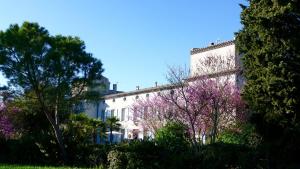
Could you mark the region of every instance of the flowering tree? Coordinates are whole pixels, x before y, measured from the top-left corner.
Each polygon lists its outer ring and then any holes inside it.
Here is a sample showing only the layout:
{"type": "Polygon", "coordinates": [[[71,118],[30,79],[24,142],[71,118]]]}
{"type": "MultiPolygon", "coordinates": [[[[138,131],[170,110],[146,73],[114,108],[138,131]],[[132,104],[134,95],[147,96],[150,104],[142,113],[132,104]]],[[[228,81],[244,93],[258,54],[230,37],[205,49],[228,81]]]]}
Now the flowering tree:
{"type": "Polygon", "coordinates": [[[239,89],[227,78],[219,78],[207,76],[199,76],[188,79],[186,71],[179,69],[171,69],[168,77],[172,87],[169,89],[162,91],[160,95],[155,95],[154,97],[143,100],[140,100],[135,103],[134,107],[137,117],[140,117],[140,122],[148,128],[155,132],[159,128],[164,125],[167,120],[175,120],[187,125],[189,129],[190,137],[192,145],[196,146],[198,144],[197,138],[204,134],[210,136],[212,144],[215,140],[219,132],[237,119],[241,121],[243,113],[243,103],[241,99],[239,89]]]}
{"type": "Polygon", "coordinates": [[[10,120],[6,114],[7,109],[6,108],[5,104],[3,102],[1,103],[0,104],[0,137],[3,137],[7,139],[11,137],[13,133],[14,129],[13,130],[13,126],[10,120]]]}
{"type": "Polygon", "coordinates": [[[173,111],[167,102],[161,98],[163,97],[157,94],[153,97],[144,99],[140,99],[135,102],[132,107],[134,120],[136,122],[140,122],[140,123],[144,129],[153,132],[151,133],[155,133],[167,122],[165,121],[174,119],[174,115],[173,111]]]}
{"type": "Polygon", "coordinates": [[[206,106],[203,113],[201,117],[201,121],[205,121],[204,122],[205,129],[201,129],[206,135],[210,135],[211,142],[214,143],[218,134],[220,130],[227,128],[231,124],[237,121],[241,121],[245,119],[244,112],[244,103],[241,98],[240,91],[236,86],[227,79],[226,80],[218,81],[218,78],[214,78],[212,79],[206,79],[203,81],[195,81],[195,88],[200,90],[194,92],[195,95],[199,94],[203,94],[207,96],[206,102],[206,106]]]}

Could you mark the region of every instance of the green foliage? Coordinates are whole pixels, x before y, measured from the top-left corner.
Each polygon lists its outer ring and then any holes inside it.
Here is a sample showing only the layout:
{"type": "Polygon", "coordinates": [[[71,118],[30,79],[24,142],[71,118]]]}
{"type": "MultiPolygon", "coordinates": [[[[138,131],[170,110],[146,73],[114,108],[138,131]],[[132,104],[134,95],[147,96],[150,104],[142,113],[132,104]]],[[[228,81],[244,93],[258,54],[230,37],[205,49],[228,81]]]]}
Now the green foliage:
{"type": "MultiPolygon", "coordinates": [[[[0,163],[19,164],[45,165],[59,165],[59,154],[56,153],[56,159],[51,153],[48,149],[55,148],[55,146],[49,146],[45,144],[48,151],[43,151],[43,149],[36,145],[33,138],[22,138],[24,139],[12,140],[0,140],[0,163]]],[[[70,153],[70,163],[69,165],[85,167],[91,167],[102,166],[107,164],[107,154],[111,149],[110,145],[80,145],[71,150],[67,149],[70,153]]]]}
{"type": "Polygon", "coordinates": [[[262,135],[267,158],[269,161],[269,168],[288,168],[292,166],[300,167],[300,162],[296,157],[300,152],[300,113],[300,84],[300,19],[300,4],[298,0],[251,0],[248,6],[242,6],[243,10],[241,16],[241,21],[244,27],[238,32],[236,43],[238,50],[242,55],[244,70],[244,75],[246,79],[246,83],[243,94],[245,99],[253,113],[251,120],[255,125],[258,132],[262,135]]]}
{"type": "Polygon", "coordinates": [[[299,86],[300,82],[300,20],[299,21],[300,11],[299,2],[291,0],[277,0],[273,1],[269,0],[256,0],[250,2],[249,6],[243,6],[243,11],[241,15],[241,19],[244,26],[238,34],[236,42],[239,52],[243,54],[243,58],[244,73],[247,82],[244,88],[244,97],[252,110],[257,113],[268,123],[276,123],[281,126],[286,127],[299,126],[300,98],[299,96],[300,92],[299,86]]]}
{"type": "Polygon", "coordinates": [[[227,169],[236,168],[250,169],[257,168],[265,168],[265,162],[263,158],[261,153],[255,149],[242,145],[230,144],[226,144],[222,143],[206,145],[202,146],[199,152],[192,151],[191,147],[186,150],[182,152],[173,153],[165,151],[169,147],[162,147],[157,145],[151,141],[136,141],[128,143],[124,143],[115,147],[110,152],[108,156],[108,167],[118,169],[118,168],[127,169],[134,169],[138,168],[147,169],[179,169],[183,168],[190,169],[210,169],[229,168],[227,169]]]}
{"type": "Polygon", "coordinates": [[[254,151],[250,148],[242,145],[231,144],[217,143],[218,144],[213,144],[207,145],[202,147],[199,157],[200,157],[202,163],[201,163],[199,168],[205,169],[234,168],[252,169],[255,168],[264,168],[265,164],[261,161],[259,161],[261,157],[261,155],[254,151]]]}
{"type": "Polygon", "coordinates": [[[113,150],[114,151],[110,151],[107,158],[108,158],[109,165],[108,169],[122,169],[126,168],[126,164],[124,162],[126,158],[124,153],[119,151],[113,150]]]}
{"type": "Polygon", "coordinates": [[[165,148],[172,153],[177,153],[185,151],[188,147],[189,146],[187,134],[187,127],[180,123],[176,122],[168,122],[165,126],[158,130],[155,135],[155,140],[158,145],[165,148]]]}
{"type": "MultiPolygon", "coordinates": [[[[0,147],[1,145],[0,153],[0,162],[16,164],[16,163],[21,164],[53,164],[56,162],[55,157],[52,156],[52,154],[47,157],[43,150],[39,148],[36,144],[36,142],[31,138],[28,137],[17,140],[0,140],[0,147]]],[[[47,147],[50,149],[51,147],[52,146],[47,147]]],[[[41,140],[38,141],[41,142],[41,140]]]]}
{"type": "Polygon", "coordinates": [[[85,145],[89,144],[96,143],[96,135],[99,134],[100,136],[104,136],[106,134],[102,131],[105,131],[105,123],[100,120],[96,119],[89,118],[86,114],[82,113],[80,114],[71,114],[68,119],[64,125],[64,138],[69,139],[68,142],[71,143],[78,145],[80,144],[85,145]]]}
{"type": "Polygon", "coordinates": [[[88,167],[105,166],[103,165],[107,164],[107,156],[111,149],[110,145],[86,145],[84,146],[82,145],[77,147],[78,149],[71,151],[73,154],[72,158],[72,162],[71,165],[77,166],[88,167]]]}
{"type": "Polygon", "coordinates": [[[37,113],[42,113],[49,123],[56,139],[57,144],[60,149],[62,159],[66,164],[67,160],[67,156],[66,152],[60,124],[64,121],[68,114],[72,112],[72,106],[83,99],[88,99],[87,96],[91,96],[90,92],[83,90],[94,83],[94,81],[102,78],[101,74],[103,71],[101,61],[92,57],[92,54],[86,52],[84,42],[77,37],[56,35],[58,36],[51,36],[47,30],[36,23],[25,22],[20,26],[16,24],[11,26],[5,31],[0,31],[0,69],[8,80],[9,84],[13,86],[15,91],[26,97],[36,100],[37,113]]]}
{"type": "Polygon", "coordinates": [[[94,166],[100,163],[104,163],[106,156],[106,148],[104,144],[103,147],[95,145],[97,140],[96,139],[97,135],[104,137],[105,135],[105,123],[100,120],[88,118],[88,115],[81,113],[83,114],[71,114],[68,119],[64,125],[64,133],[65,143],[67,146],[67,151],[69,155],[69,160],[75,165],[81,165],[85,166],[89,165],[94,166]]]}
{"type": "Polygon", "coordinates": [[[236,144],[248,146],[252,147],[256,147],[260,145],[261,141],[261,137],[256,133],[255,128],[253,125],[249,124],[236,124],[236,125],[232,127],[227,129],[221,133],[220,134],[218,138],[219,143],[220,142],[232,144],[236,144]]]}
{"type": "Polygon", "coordinates": [[[131,142],[125,143],[118,145],[109,153],[108,160],[108,164],[109,168],[118,168],[135,169],[139,168],[141,169],[145,168],[150,169],[155,168],[159,168],[159,163],[161,159],[159,159],[160,155],[160,147],[156,146],[154,142],[150,141],[133,141],[131,142]]]}
{"type": "Polygon", "coordinates": [[[106,122],[107,128],[109,129],[110,133],[110,143],[112,143],[113,139],[113,131],[117,131],[121,129],[120,128],[121,124],[119,123],[119,119],[115,117],[111,117],[107,118],[105,122],[106,122]]]}
{"type": "MultiPolygon", "coordinates": [[[[85,169],[85,168],[69,167],[66,166],[62,167],[46,166],[40,165],[42,166],[26,165],[14,165],[0,164],[0,169],[85,169]]],[[[105,168],[100,166],[99,168],[97,166],[97,169],[104,169],[105,168]]]]}
{"type": "Polygon", "coordinates": [[[13,123],[16,132],[15,136],[12,140],[8,140],[7,146],[9,149],[9,153],[7,153],[7,157],[10,157],[8,161],[12,161],[24,163],[43,163],[47,164],[58,161],[58,150],[56,140],[54,134],[52,130],[50,130],[50,125],[47,121],[44,114],[40,113],[35,99],[31,99],[28,97],[20,97],[16,97],[7,104],[8,108],[8,114],[13,123]],[[26,156],[21,155],[26,152],[26,156]],[[35,161],[30,159],[35,159],[35,161]]]}

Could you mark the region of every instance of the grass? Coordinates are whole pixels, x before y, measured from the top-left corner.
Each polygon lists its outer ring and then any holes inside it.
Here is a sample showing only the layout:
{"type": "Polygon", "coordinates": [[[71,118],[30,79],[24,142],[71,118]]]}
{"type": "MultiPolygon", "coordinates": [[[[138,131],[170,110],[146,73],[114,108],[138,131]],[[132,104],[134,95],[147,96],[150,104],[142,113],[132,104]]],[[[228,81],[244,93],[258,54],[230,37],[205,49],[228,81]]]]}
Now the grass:
{"type": "MultiPolygon", "coordinates": [[[[70,167],[59,167],[43,166],[37,166],[21,165],[12,165],[0,164],[0,169],[88,169],[86,168],[70,167]]],[[[102,169],[100,168],[102,167],[98,168],[98,169],[102,169]]]]}

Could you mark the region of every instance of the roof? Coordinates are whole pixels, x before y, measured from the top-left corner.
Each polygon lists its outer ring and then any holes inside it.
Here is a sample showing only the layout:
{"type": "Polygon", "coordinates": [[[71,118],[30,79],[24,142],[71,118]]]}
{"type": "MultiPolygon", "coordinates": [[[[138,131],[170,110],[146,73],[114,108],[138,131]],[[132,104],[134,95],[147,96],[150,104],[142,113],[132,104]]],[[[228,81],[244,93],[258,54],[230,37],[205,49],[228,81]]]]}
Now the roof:
{"type": "Polygon", "coordinates": [[[173,87],[173,85],[168,84],[166,85],[162,85],[155,87],[151,87],[137,90],[126,92],[114,94],[106,95],[102,98],[107,99],[122,97],[133,95],[141,94],[144,93],[148,93],[160,91],[168,89],[172,89],[173,87]]]}
{"type": "Polygon", "coordinates": [[[210,78],[214,78],[222,76],[226,76],[234,74],[238,74],[241,73],[241,69],[239,68],[234,68],[236,69],[227,70],[214,73],[203,75],[196,76],[188,78],[187,81],[193,81],[198,79],[199,78],[205,77],[210,78]]]}
{"type": "MultiPolygon", "coordinates": [[[[124,97],[128,96],[141,94],[146,93],[156,92],[165,90],[170,89],[174,89],[175,87],[175,85],[173,84],[166,84],[168,85],[163,85],[155,87],[146,88],[132,91],[120,93],[106,95],[102,98],[107,99],[108,99],[124,97]]],[[[241,70],[237,69],[232,69],[234,70],[229,70],[216,73],[214,73],[205,75],[202,76],[207,76],[209,78],[214,78],[220,76],[224,76],[232,74],[235,74],[239,72],[241,70]]],[[[198,76],[199,77],[191,77],[185,80],[190,81],[191,81],[195,80],[200,77],[198,76]]]]}
{"type": "Polygon", "coordinates": [[[228,41],[212,45],[207,47],[201,48],[192,48],[191,51],[191,55],[194,55],[195,54],[204,52],[219,48],[225,47],[228,46],[233,45],[235,41],[233,40],[229,40],[231,41],[228,41]]]}

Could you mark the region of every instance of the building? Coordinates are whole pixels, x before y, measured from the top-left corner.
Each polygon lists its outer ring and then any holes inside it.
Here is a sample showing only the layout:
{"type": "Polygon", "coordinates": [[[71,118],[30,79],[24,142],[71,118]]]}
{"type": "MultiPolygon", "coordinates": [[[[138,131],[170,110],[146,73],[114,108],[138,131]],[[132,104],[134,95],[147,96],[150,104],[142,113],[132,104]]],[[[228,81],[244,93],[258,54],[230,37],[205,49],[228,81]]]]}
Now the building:
{"type": "MultiPolygon", "coordinates": [[[[157,85],[157,82],[154,87],[142,89],[138,87],[135,91],[123,92],[117,91],[117,86],[113,84],[113,90],[109,90],[109,80],[105,78],[104,83],[106,87],[104,91],[101,91],[105,94],[104,99],[94,103],[85,103],[85,111],[91,118],[100,118],[104,121],[107,117],[116,116],[120,121],[122,130],[114,133],[114,142],[117,142],[123,139],[142,139],[146,136],[152,136],[151,133],[144,131],[142,127],[134,121],[132,106],[135,101],[139,99],[144,99],[148,97],[151,97],[161,91],[170,89],[173,86],[167,85],[157,85]]],[[[240,56],[237,54],[234,41],[228,41],[216,44],[213,43],[206,47],[202,48],[192,48],[190,54],[190,79],[197,75],[206,75],[215,78],[215,77],[222,78],[228,78],[238,86],[242,85],[244,81],[240,73],[240,56]]]]}

